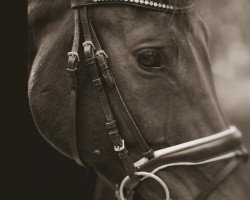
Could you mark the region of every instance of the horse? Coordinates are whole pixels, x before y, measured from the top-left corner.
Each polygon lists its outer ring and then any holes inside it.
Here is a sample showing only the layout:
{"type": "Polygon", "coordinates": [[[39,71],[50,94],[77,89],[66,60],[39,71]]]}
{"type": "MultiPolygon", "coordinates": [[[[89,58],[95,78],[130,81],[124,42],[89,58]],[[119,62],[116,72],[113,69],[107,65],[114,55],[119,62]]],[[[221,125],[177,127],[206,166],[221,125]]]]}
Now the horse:
{"type": "Polygon", "coordinates": [[[46,1],[38,0],[30,0],[28,9],[31,50],[30,63],[32,63],[28,87],[29,103],[36,126],[43,137],[53,146],[64,155],[75,160],[79,165],[93,168],[96,172],[114,190],[113,197],[120,199],[164,199],[207,200],[236,199],[247,200],[249,196],[249,183],[246,164],[248,152],[242,142],[242,135],[236,127],[229,125],[222,113],[215,91],[207,47],[208,39],[207,29],[199,13],[199,6],[197,1],[121,0],[73,0],[69,2],[61,0],[46,1]]]}

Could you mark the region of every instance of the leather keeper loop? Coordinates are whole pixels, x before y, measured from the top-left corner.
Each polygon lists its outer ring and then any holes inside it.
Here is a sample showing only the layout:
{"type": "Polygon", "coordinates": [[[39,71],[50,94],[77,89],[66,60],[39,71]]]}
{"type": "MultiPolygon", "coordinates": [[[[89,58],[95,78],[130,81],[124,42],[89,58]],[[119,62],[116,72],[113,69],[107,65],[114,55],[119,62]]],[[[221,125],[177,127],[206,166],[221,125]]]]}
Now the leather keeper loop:
{"type": "Polygon", "coordinates": [[[76,74],[77,69],[73,69],[67,68],[67,75],[70,76],[75,76],[76,74]]]}
{"type": "Polygon", "coordinates": [[[118,130],[116,130],[108,133],[110,138],[112,142],[114,147],[117,148],[123,148],[124,142],[120,136],[118,130]]]}
{"type": "Polygon", "coordinates": [[[119,136],[120,138],[119,134],[118,129],[115,130],[108,133],[111,140],[117,139],[119,136]]]}
{"type": "Polygon", "coordinates": [[[109,130],[113,129],[117,127],[116,121],[114,120],[110,122],[105,123],[107,124],[106,125],[107,130],[109,130]]]}
{"type": "Polygon", "coordinates": [[[78,65],[77,58],[74,56],[69,56],[68,60],[67,75],[72,76],[73,74],[74,76],[77,70],[77,63],[78,65]]]}
{"type": "Polygon", "coordinates": [[[92,80],[92,83],[94,87],[97,86],[103,85],[102,84],[102,80],[100,78],[92,80]]]}
{"type": "Polygon", "coordinates": [[[98,65],[99,65],[101,71],[108,69],[110,67],[108,67],[106,59],[108,57],[105,58],[104,56],[107,54],[105,53],[96,53],[96,57],[98,61],[98,65]]]}
{"type": "Polygon", "coordinates": [[[83,41],[83,45],[82,43],[84,50],[84,55],[86,59],[88,59],[92,57],[92,58],[95,57],[94,52],[95,48],[92,42],[93,41],[85,41],[84,43],[83,41]]]}
{"type": "Polygon", "coordinates": [[[106,84],[107,84],[111,89],[114,84],[113,78],[110,73],[108,69],[107,69],[103,71],[102,70],[102,74],[106,84]]]}
{"type": "Polygon", "coordinates": [[[91,65],[95,64],[95,58],[93,57],[91,58],[87,58],[86,57],[85,62],[87,66],[91,66],[91,65]]]}
{"type": "Polygon", "coordinates": [[[103,71],[109,69],[108,65],[105,63],[101,64],[99,63],[100,70],[103,71]]]}
{"type": "Polygon", "coordinates": [[[127,149],[123,149],[125,150],[119,152],[119,158],[122,159],[128,158],[129,156],[127,149]]]}
{"type": "Polygon", "coordinates": [[[96,57],[98,61],[99,67],[100,65],[101,70],[105,70],[103,69],[108,68],[107,65],[106,61],[103,54],[96,54],[96,57]]]}
{"type": "Polygon", "coordinates": [[[154,158],[154,152],[151,148],[149,151],[143,153],[143,154],[146,158],[150,159],[154,158]]]}

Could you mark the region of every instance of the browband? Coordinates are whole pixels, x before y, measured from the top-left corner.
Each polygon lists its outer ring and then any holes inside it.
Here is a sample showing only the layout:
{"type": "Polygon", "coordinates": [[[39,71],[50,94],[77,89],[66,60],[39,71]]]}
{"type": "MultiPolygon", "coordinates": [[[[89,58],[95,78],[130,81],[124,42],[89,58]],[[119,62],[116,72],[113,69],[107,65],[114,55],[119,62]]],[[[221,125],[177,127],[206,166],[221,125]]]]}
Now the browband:
{"type": "Polygon", "coordinates": [[[86,6],[103,5],[108,5],[123,4],[146,8],[158,11],[165,12],[186,12],[192,10],[193,6],[194,8],[194,3],[189,3],[182,5],[174,4],[168,3],[170,2],[165,3],[166,1],[157,2],[160,0],[152,0],[154,1],[148,0],[71,0],[71,8],[77,8],[86,6]]]}

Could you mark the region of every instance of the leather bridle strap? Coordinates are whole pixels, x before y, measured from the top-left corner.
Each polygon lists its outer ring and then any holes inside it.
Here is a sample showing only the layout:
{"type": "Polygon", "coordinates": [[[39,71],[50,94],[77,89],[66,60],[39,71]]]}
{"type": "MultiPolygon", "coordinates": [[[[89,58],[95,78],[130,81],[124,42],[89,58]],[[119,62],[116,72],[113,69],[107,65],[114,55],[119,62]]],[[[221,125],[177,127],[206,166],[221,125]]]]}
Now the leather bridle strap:
{"type": "Polygon", "coordinates": [[[81,21],[84,38],[83,46],[84,50],[84,59],[85,63],[89,70],[92,78],[93,87],[97,89],[99,99],[103,110],[106,121],[106,126],[108,133],[109,137],[113,143],[114,149],[118,154],[123,163],[126,172],[130,177],[134,176],[135,169],[131,158],[128,153],[128,151],[125,146],[124,141],[121,136],[118,129],[117,124],[115,120],[104,89],[102,79],[99,74],[99,73],[96,61],[96,57],[95,51],[97,47],[92,43],[92,39],[93,31],[91,32],[89,28],[90,26],[87,13],[87,7],[83,7],[80,11],[80,21],[81,21]]]}
{"type": "Polygon", "coordinates": [[[205,200],[219,184],[235,169],[238,165],[240,161],[240,159],[241,158],[237,157],[233,159],[226,165],[226,167],[221,170],[217,176],[210,181],[202,191],[194,200],[205,200]]]}
{"type": "Polygon", "coordinates": [[[80,158],[78,151],[77,136],[76,128],[77,120],[76,116],[77,104],[77,99],[76,95],[77,89],[77,73],[79,62],[80,62],[78,53],[79,47],[80,36],[79,19],[79,12],[78,10],[74,10],[74,18],[75,26],[73,44],[71,52],[68,52],[68,57],[67,74],[69,85],[70,92],[69,101],[69,109],[70,127],[72,134],[69,138],[69,144],[71,151],[72,156],[77,163],[82,166],[84,166],[84,165],[80,158]]]}
{"type": "MultiPolygon", "coordinates": [[[[81,17],[81,22],[85,41],[83,44],[85,50],[89,52],[93,50],[91,57],[89,54],[88,62],[91,62],[91,64],[96,65],[94,60],[96,56],[99,67],[106,84],[108,87],[126,123],[132,134],[135,138],[139,145],[145,157],[152,158],[153,156],[153,151],[149,147],[143,137],[140,131],[127,108],[118,88],[114,78],[113,77],[107,64],[107,57],[106,53],[102,49],[100,44],[91,24],[88,19],[87,14],[87,6],[82,8],[80,13],[81,17]],[[96,55],[93,54],[94,50],[96,50],[96,55]],[[87,48],[91,48],[88,51],[87,48]]],[[[107,116],[108,112],[107,108],[111,106],[107,103],[103,103],[105,100],[102,101],[104,113],[107,117],[105,118],[110,119],[110,115],[107,116]]],[[[97,69],[95,69],[94,73],[95,77],[94,81],[98,84],[102,85],[101,79],[98,75],[97,69]]],[[[107,124],[113,123],[113,126],[117,126],[115,120],[108,120],[107,124]]],[[[105,91],[106,90],[102,89],[102,96],[105,96],[106,100],[107,100],[105,91]]]]}
{"type": "Polygon", "coordinates": [[[133,138],[134,137],[142,151],[143,156],[144,156],[150,159],[153,157],[153,151],[147,144],[138,127],[136,123],[132,117],[125,103],[113,76],[108,65],[107,59],[108,57],[103,49],[102,49],[98,39],[92,26],[90,22],[89,24],[90,25],[90,29],[93,39],[93,41],[97,51],[96,56],[99,68],[105,82],[108,87],[108,92],[110,92],[118,108],[122,115],[124,120],[132,134],[133,138]]]}

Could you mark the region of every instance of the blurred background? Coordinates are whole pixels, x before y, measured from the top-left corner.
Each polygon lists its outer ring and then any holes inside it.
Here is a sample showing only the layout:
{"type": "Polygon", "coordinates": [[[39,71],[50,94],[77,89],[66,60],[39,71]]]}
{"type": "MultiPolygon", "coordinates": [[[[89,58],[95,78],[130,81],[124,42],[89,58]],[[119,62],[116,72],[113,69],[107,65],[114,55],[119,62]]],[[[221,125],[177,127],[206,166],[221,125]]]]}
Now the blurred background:
{"type": "Polygon", "coordinates": [[[203,16],[206,22],[210,32],[210,39],[209,48],[211,59],[211,63],[218,97],[221,106],[229,123],[237,125],[244,134],[246,140],[250,143],[250,0],[208,0],[206,3],[206,8],[204,11],[203,16]]]}
{"type": "Polygon", "coordinates": [[[209,47],[213,69],[215,73],[221,76],[230,78],[235,77],[240,77],[245,78],[249,77],[250,73],[250,0],[209,0],[208,6],[205,18],[206,18],[207,24],[210,30],[210,45],[209,47]]]}

